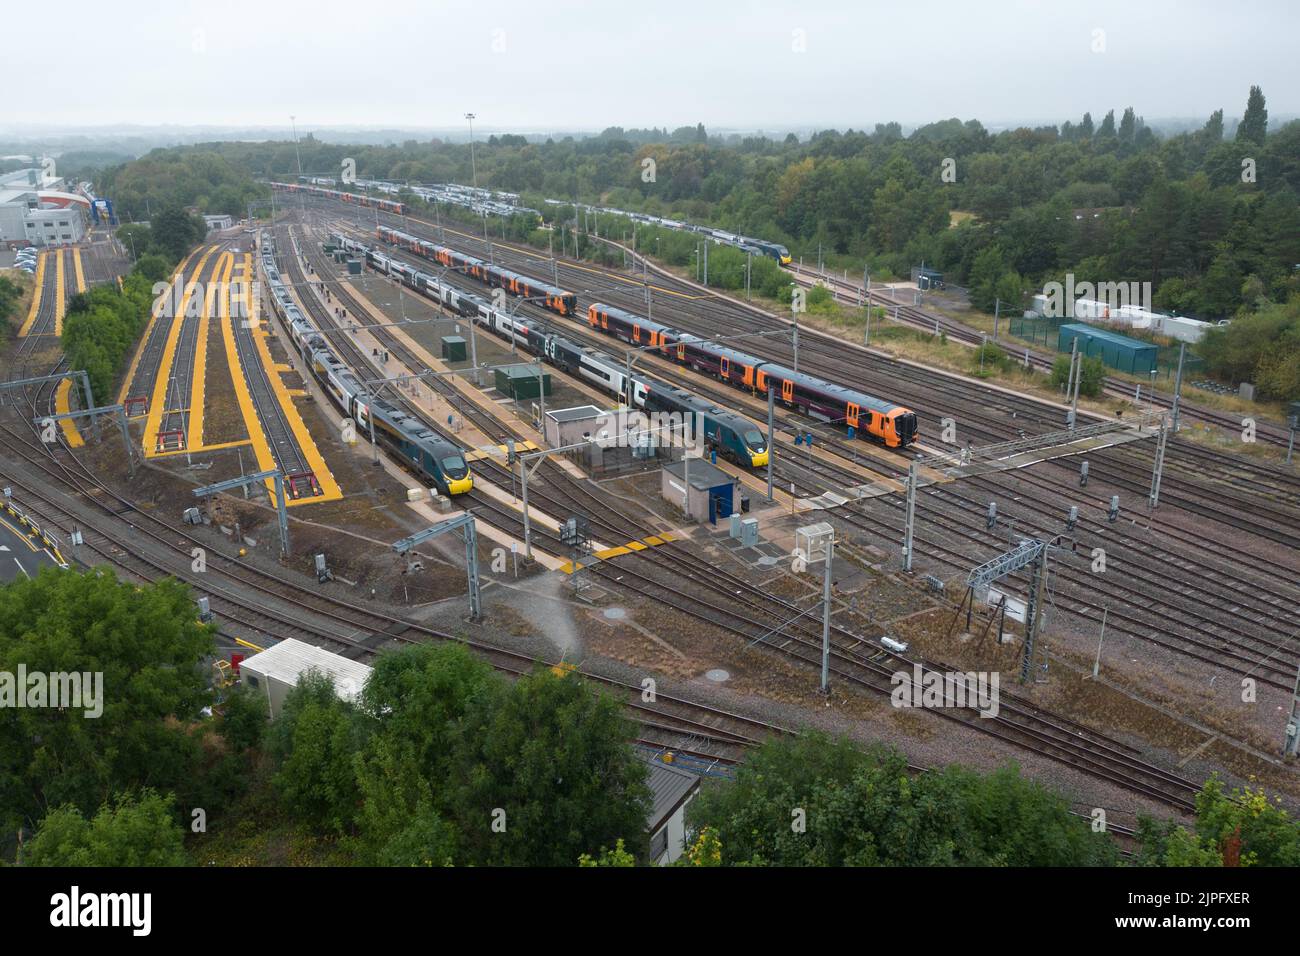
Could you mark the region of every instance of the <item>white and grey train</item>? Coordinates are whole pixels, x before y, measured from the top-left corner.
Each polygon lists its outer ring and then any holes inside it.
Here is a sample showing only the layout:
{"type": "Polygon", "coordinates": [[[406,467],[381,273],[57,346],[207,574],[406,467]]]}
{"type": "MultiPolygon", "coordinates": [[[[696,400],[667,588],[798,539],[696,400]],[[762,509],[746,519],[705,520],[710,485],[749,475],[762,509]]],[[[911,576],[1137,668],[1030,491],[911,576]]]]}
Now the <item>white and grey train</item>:
{"type": "Polygon", "coordinates": [[[498,310],[486,299],[464,291],[368,245],[336,233],[329,240],[353,256],[363,259],[370,268],[391,278],[529,352],[566,373],[573,374],[597,386],[627,406],[649,413],[675,414],[698,430],[705,446],[748,468],[765,467],[769,458],[767,437],[756,424],[685,390],[629,374],[625,367],[609,356],[548,330],[545,322],[498,310]]]}
{"type": "Polygon", "coordinates": [[[261,251],[262,265],[271,304],[303,361],[340,411],[354,422],[363,436],[372,428],[376,439],[395,451],[407,465],[436,487],[441,494],[456,495],[469,491],[473,486],[473,478],[461,448],[428,427],[426,423],[372,393],[335,354],[327,339],[293,302],[275,261],[274,240],[263,233],[261,251]]]}

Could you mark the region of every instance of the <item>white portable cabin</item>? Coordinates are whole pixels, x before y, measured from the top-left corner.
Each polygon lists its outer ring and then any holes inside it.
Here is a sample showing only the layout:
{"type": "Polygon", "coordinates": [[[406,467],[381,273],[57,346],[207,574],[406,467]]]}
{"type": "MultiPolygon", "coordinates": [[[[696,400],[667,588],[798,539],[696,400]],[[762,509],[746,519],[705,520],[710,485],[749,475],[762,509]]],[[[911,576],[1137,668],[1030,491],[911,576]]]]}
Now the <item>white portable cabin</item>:
{"type": "Polygon", "coordinates": [[[359,696],[372,672],[371,667],[298,640],[286,638],[272,647],[246,658],[240,665],[241,680],[244,685],[261,693],[267,701],[269,717],[274,718],[278,715],[288,694],[308,672],[314,670],[333,679],[335,690],[342,699],[354,700],[359,696]]]}

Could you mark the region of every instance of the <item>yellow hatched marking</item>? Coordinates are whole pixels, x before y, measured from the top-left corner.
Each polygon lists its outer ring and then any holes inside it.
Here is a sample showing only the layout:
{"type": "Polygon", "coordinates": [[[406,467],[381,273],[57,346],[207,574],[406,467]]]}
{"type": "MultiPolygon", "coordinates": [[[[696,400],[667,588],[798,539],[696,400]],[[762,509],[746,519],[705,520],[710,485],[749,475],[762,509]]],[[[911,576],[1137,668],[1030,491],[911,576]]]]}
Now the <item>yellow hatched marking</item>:
{"type": "Polygon", "coordinates": [[[87,288],[84,275],[83,266],[80,247],[74,247],[73,252],[74,271],[77,291],[79,293],[85,292],[87,288]]]}
{"type": "MultiPolygon", "coordinates": [[[[492,457],[507,458],[509,451],[507,445],[502,444],[476,450],[468,453],[464,456],[467,462],[479,461],[492,457]]],[[[537,450],[539,446],[530,440],[517,441],[515,445],[516,454],[537,450]]]]}
{"type": "Polygon", "coordinates": [[[652,535],[640,540],[629,541],[624,545],[608,548],[593,552],[591,560],[575,563],[571,561],[564,562],[558,569],[565,574],[571,574],[595,562],[645,550],[650,547],[665,544],[675,539],[671,533],[664,533],[657,535],[652,535]]]}
{"type": "MultiPolygon", "coordinates": [[[[70,403],[70,397],[72,386],[72,380],[65,378],[57,385],[55,406],[57,414],[66,414],[71,410],[70,403]]],[[[72,419],[60,419],[59,425],[69,446],[75,448],[84,446],[84,441],[72,419]]]]}
{"type": "Polygon", "coordinates": [[[54,333],[57,338],[61,336],[66,306],[65,293],[65,258],[61,249],[56,254],[56,276],[54,333]]]}
{"type": "MultiPolygon", "coordinates": [[[[192,278],[185,286],[169,328],[153,387],[152,397],[144,431],[143,448],[146,457],[152,457],[157,454],[157,439],[165,409],[175,354],[188,303],[194,291],[201,283],[204,268],[217,246],[210,247],[199,262],[192,278]]],[[[170,301],[170,292],[166,297],[170,301]]]]}
{"type": "Polygon", "coordinates": [[[38,316],[42,299],[47,254],[43,252],[37,256],[37,268],[34,276],[35,286],[33,297],[27,318],[19,330],[19,337],[28,335],[38,316]]]}
{"type": "MultiPolygon", "coordinates": [[[[161,297],[154,305],[150,320],[141,337],[129,368],[120,388],[116,404],[124,404],[135,376],[140,359],[151,336],[166,301],[166,297],[161,297]]],[[[169,288],[178,276],[183,276],[187,266],[198,250],[196,249],[180,263],[169,278],[169,288]]],[[[119,289],[124,289],[120,275],[118,279],[119,289]]],[[[171,296],[169,291],[166,296],[171,296]]]]}
{"type": "MultiPolygon", "coordinates": [[[[187,444],[191,449],[203,446],[203,434],[205,419],[205,398],[206,362],[210,320],[213,301],[213,293],[219,290],[211,283],[205,296],[204,305],[199,321],[195,350],[191,387],[189,429],[187,444]]],[[[218,259],[212,275],[223,269],[220,290],[219,321],[227,324],[229,320],[229,286],[234,263],[234,255],[226,250],[218,259]]]]}
{"type": "Polygon", "coordinates": [[[264,333],[260,335],[254,335],[253,339],[264,367],[268,370],[272,388],[285,414],[299,447],[322,491],[322,495],[306,498],[286,500],[286,507],[304,504],[319,503],[342,499],[342,492],[319,451],[310,432],[281,377],[267,342],[268,335],[264,333]]]}

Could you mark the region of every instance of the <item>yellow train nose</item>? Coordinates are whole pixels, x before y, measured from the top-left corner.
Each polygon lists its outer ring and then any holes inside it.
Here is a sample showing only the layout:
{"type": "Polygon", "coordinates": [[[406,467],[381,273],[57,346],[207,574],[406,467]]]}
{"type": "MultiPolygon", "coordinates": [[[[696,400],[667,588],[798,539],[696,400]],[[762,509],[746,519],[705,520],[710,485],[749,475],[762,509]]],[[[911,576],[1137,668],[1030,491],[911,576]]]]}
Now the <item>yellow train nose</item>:
{"type": "Polygon", "coordinates": [[[473,480],[471,475],[467,475],[463,478],[450,480],[448,486],[450,495],[455,495],[465,493],[471,490],[473,486],[473,480]]]}
{"type": "Polygon", "coordinates": [[[756,453],[751,453],[751,459],[752,467],[758,468],[766,466],[769,461],[769,452],[767,451],[756,453]]]}

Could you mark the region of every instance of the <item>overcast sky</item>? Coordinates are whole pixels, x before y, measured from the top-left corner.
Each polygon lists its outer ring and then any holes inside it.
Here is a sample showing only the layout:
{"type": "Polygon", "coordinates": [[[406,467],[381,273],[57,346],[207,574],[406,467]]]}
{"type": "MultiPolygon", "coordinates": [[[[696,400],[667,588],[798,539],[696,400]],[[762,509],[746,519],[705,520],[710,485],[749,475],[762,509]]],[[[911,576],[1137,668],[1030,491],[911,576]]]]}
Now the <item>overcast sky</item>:
{"type": "Polygon", "coordinates": [[[1300,113],[1300,4],[1291,0],[1101,0],[938,0],[931,2],[672,0],[418,2],[414,0],[138,2],[134,0],[62,0],[51,6],[15,5],[5,13],[5,77],[31,77],[31,84],[6,84],[0,127],[10,123],[284,126],[296,114],[299,132],[331,126],[461,127],[466,110],[477,113],[475,132],[705,124],[713,128],[860,127],[895,119],[907,125],[955,116],[986,121],[1061,119],[1132,105],[1144,117],[1204,116],[1217,107],[1240,117],[1250,84],[1263,86],[1271,116],[1300,113]]]}

